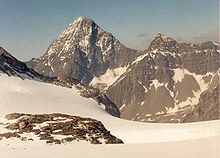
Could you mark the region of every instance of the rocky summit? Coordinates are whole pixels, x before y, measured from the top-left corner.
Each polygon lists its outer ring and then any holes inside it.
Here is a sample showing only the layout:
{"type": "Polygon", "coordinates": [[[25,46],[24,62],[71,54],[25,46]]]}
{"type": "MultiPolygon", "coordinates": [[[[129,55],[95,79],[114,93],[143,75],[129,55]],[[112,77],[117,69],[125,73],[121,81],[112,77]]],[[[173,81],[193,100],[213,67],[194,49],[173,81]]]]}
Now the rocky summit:
{"type": "MultiPolygon", "coordinates": [[[[28,64],[37,71],[45,75],[62,77],[64,76],[69,79],[75,79],[85,85],[97,88],[115,103],[120,111],[122,118],[139,121],[152,122],[181,122],[187,114],[192,112],[194,108],[200,101],[200,95],[207,90],[214,89],[220,85],[217,81],[219,77],[219,42],[214,42],[210,41],[198,44],[179,42],[171,37],[159,33],[152,41],[146,50],[140,51],[127,48],[122,44],[111,34],[103,30],[91,19],[84,17],[79,17],[66,28],[57,39],[53,41],[44,55],[39,58],[31,60],[28,64]]],[[[212,118],[207,116],[207,120],[212,118]]],[[[209,91],[211,96],[213,92],[209,91]]]]}
{"type": "Polygon", "coordinates": [[[69,24],[67,28],[60,34],[58,38],[53,41],[48,48],[45,54],[39,58],[31,60],[28,64],[40,73],[51,76],[67,76],[71,78],[74,78],[86,84],[90,83],[95,76],[99,76],[105,73],[109,69],[113,69],[117,67],[122,67],[133,61],[138,55],[137,51],[132,49],[127,48],[116,39],[112,34],[105,31],[101,28],[92,20],[88,18],[84,17],[80,17],[76,19],[76,20],[69,24]]]}

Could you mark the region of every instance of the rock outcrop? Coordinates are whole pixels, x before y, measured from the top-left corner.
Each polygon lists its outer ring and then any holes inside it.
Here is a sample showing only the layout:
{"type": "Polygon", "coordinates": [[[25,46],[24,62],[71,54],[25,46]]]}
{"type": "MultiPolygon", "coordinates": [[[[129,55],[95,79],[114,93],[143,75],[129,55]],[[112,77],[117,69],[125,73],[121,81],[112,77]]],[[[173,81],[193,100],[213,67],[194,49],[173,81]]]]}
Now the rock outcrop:
{"type": "Polygon", "coordinates": [[[0,139],[18,138],[22,141],[36,141],[41,140],[47,143],[52,144],[58,144],[70,142],[75,141],[86,141],[92,144],[119,144],[123,143],[123,141],[110,134],[110,133],[104,126],[101,122],[94,119],[68,115],[64,114],[57,113],[51,114],[29,114],[17,113],[13,113],[5,116],[6,121],[7,123],[0,123],[0,127],[8,130],[8,132],[0,133],[0,139]],[[31,134],[36,135],[31,137],[31,134]]]}

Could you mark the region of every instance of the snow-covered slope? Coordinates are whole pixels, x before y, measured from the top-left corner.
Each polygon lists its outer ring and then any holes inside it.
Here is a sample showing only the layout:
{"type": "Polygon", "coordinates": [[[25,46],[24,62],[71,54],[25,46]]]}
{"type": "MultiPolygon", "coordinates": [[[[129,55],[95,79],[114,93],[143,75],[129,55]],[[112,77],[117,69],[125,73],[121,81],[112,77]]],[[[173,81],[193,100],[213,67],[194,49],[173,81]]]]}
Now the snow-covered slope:
{"type": "MultiPolygon", "coordinates": [[[[70,143],[58,146],[50,146],[38,141],[18,141],[18,139],[4,140],[0,142],[1,152],[1,156],[6,157],[12,157],[15,155],[27,157],[33,154],[39,155],[38,151],[50,151],[50,157],[60,157],[62,152],[66,158],[74,155],[77,157],[121,157],[125,156],[129,158],[134,156],[138,152],[137,157],[144,157],[147,155],[158,157],[163,156],[164,158],[169,157],[173,157],[180,154],[180,149],[174,146],[180,146],[182,157],[189,155],[191,150],[195,149],[193,154],[197,154],[196,158],[201,158],[208,155],[212,158],[217,158],[218,150],[213,144],[213,139],[215,144],[219,146],[219,141],[220,125],[220,121],[201,122],[185,124],[154,124],[135,122],[116,118],[110,115],[99,105],[93,100],[79,96],[76,89],[70,89],[50,84],[27,79],[23,80],[17,77],[10,76],[0,73],[0,116],[2,117],[7,114],[12,112],[37,113],[52,113],[56,112],[85,117],[95,118],[95,119],[100,120],[111,133],[124,141],[126,145],[104,146],[95,147],[84,143],[70,143]],[[197,147],[204,147],[205,143],[207,145],[209,152],[205,151],[201,154],[197,147]],[[172,154],[165,155],[166,151],[172,152],[172,154]],[[158,151],[164,152],[159,154],[158,151]],[[160,150],[162,145],[164,148],[160,150]],[[173,150],[170,149],[172,146],[173,150]],[[89,152],[84,152],[85,150],[89,152]],[[99,154],[94,154],[95,152],[99,154]]],[[[47,154],[41,154],[41,157],[47,157],[47,154]]],[[[0,124],[0,131],[3,130],[0,124]]]]}
{"type": "Polygon", "coordinates": [[[69,158],[75,157],[80,158],[119,158],[123,157],[128,158],[144,158],[148,157],[153,158],[219,158],[220,154],[220,146],[219,148],[220,137],[213,137],[209,138],[206,138],[194,140],[189,140],[177,142],[154,143],[146,144],[137,144],[115,145],[99,145],[77,144],[71,144],[52,146],[48,146],[28,144],[23,144],[20,146],[15,145],[3,146],[0,145],[1,151],[1,157],[6,158],[13,158],[17,157],[28,158],[32,157],[33,158],[64,158],[62,157],[69,158]]]}
{"type": "Polygon", "coordinates": [[[83,117],[87,117],[94,118],[99,120],[105,125],[107,129],[120,138],[126,143],[138,143],[155,142],[172,141],[205,137],[212,136],[220,133],[219,125],[219,121],[215,121],[207,123],[185,124],[150,124],[140,123],[124,120],[117,118],[113,117],[106,112],[94,100],[81,97],[74,88],[70,89],[45,83],[35,81],[31,80],[22,80],[16,77],[8,77],[7,75],[1,74],[0,79],[0,101],[1,99],[0,110],[1,108],[0,115],[3,116],[12,112],[35,113],[52,113],[56,112],[68,114],[73,115],[77,115],[83,117]]]}
{"type": "Polygon", "coordinates": [[[65,76],[59,77],[60,78],[55,77],[51,77],[45,76],[28,67],[24,62],[18,60],[4,49],[0,46],[0,72],[8,75],[9,76],[16,76],[22,79],[27,79],[39,81],[48,83],[52,83],[58,85],[70,88],[74,86],[79,90],[79,94],[87,98],[93,98],[96,102],[101,103],[103,103],[105,107],[105,110],[111,114],[112,115],[118,117],[120,117],[120,113],[116,105],[105,95],[99,91],[99,90],[89,86],[87,86],[81,83],[77,79],[69,78],[65,76]]]}

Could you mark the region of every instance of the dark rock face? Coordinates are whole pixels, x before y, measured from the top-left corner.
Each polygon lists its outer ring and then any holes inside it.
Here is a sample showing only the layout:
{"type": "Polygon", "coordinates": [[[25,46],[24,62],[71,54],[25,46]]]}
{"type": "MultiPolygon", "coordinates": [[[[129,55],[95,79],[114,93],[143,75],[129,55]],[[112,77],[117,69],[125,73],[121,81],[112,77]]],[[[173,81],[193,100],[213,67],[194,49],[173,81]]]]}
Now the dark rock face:
{"type": "Polygon", "coordinates": [[[186,115],[182,121],[183,122],[194,122],[198,121],[215,120],[220,119],[220,112],[219,95],[219,86],[218,86],[211,92],[207,90],[202,93],[200,97],[198,105],[195,106],[191,112],[186,115]]]}
{"type": "Polygon", "coordinates": [[[35,71],[27,66],[26,64],[18,60],[1,47],[0,48],[0,71],[4,73],[5,73],[10,76],[13,75],[17,76],[21,78],[24,78],[24,76],[32,78],[32,79],[37,78],[46,82],[50,82],[54,80],[54,78],[48,77],[40,74],[35,71]]]}
{"type": "Polygon", "coordinates": [[[181,55],[181,58],[182,66],[191,72],[196,73],[194,74],[199,74],[203,75],[207,73],[208,72],[216,72],[219,67],[219,52],[216,50],[207,50],[205,51],[197,52],[186,54],[181,55]]]}
{"type": "Polygon", "coordinates": [[[61,34],[57,39],[52,42],[47,51],[44,55],[37,59],[33,59],[27,63],[40,73],[47,75],[54,76],[62,77],[60,76],[67,76],[71,78],[75,78],[83,83],[88,84],[92,80],[94,76],[99,76],[105,73],[108,68],[112,69],[117,67],[126,65],[133,61],[140,53],[134,50],[127,48],[123,45],[111,34],[101,29],[95,22],[90,19],[83,17],[79,17],[76,21],[72,22],[61,34]]]}
{"type": "Polygon", "coordinates": [[[173,39],[169,37],[167,37],[163,35],[160,33],[159,33],[150,44],[148,50],[151,51],[155,50],[159,51],[163,51],[176,52],[178,51],[178,45],[177,41],[176,41],[173,39]]]}
{"type": "Polygon", "coordinates": [[[218,85],[213,89],[215,90],[207,90],[205,91],[201,94],[199,99],[199,103],[195,105],[188,105],[173,113],[166,113],[154,114],[145,116],[140,114],[140,115],[135,116],[134,120],[138,121],[142,121],[156,123],[158,122],[163,123],[184,123],[191,122],[204,121],[215,120],[220,119],[220,115],[219,98],[219,85],[218,85]]]}
{"type": "Polygon", "coordinates": [[[184,69],[185,68],[191,72],[198,74],[205,74],[208,72],[216,72],[216,71],[219,67],[219,43],[215,43],[210,41],[199,44],[181,43],[180,43],[173,39],[164,35],[160,34],[159,33],[151,43],[148,49],[149,52],[158,52],[178,54],[181,59],[181,65],[184,69]]]}
{"type": "Polygon", "coordinates": [[[0,140],[3,138],[9,139],[14,137],[18,138],[22,141],[35,141],[34,138],[28,138],[21,135],[27,133],[32,133],[40,138],[38,140],[43,140],[50,144],[58,144],[70,142],[75,141],[87,141],[93,144],[119,144],[123,143],[123,141],[110,134],[101,122],[94,119],[88,118],[83,118],[78,116],[74,116],[63,114],[56,113],[52,114],[31,114],[16,113],[8,114],[5,118],[9,120],[13,120],[18,119],[15,123],[11,123],[7,124],[5,128],[10,131],[6,133],[0,133],[0,140]],[[44,124],[44,126],[41,125],[44,124]]]}
{"type": "Polygon", "coordinates": [[[151,51],[155,51],[168,52],[182,54],[189,53],[193,53],[197,52],[197,53],[202,51],[207,52],[214,52],[218,50],[219,50],[219,43],[215,43],[210,41],[199,44],[188,43],[180,42],[179,42],[172,38],[161,34],[160,32],[153,40],[150,44],[147,50],[151,51]]]}
{"type": "Polygon", "coordinates": [[[172,98],[169,91],[174,91],[174,82],[172,78],[174,74],[172,70],[180,65],[179,59],[180,61],[179,56],[163,55],[159,53],[154,55],[148,54],[144,59],[137,63],[129,67],[130,71],[123,75],[119,81],[114,84],[110,86],[106,93],[109,98],[114,101],[119,108],[123,105],[127,105],[127,107],[122,109],[121,108],[122,118],[133,119],[135,115],[141,111],[145,113],[155,113],[159,111],[164,111],[165,107],[173,107],[174,105],[172,98]],[[168,84],[166,87],[156,88],[152,85],[155,78],[160,83],[168,84]],[[141,103],[145,101],[145,104],[141,103]],[[155,103],[157,106],[156,108],[155,103]]]}

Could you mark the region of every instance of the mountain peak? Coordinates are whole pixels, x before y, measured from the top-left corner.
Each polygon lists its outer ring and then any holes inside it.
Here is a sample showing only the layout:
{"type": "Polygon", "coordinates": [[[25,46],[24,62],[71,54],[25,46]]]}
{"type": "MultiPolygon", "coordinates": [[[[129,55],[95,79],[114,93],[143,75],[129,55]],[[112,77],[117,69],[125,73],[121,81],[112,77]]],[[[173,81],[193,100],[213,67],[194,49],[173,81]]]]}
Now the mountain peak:
{"type": "Polygon", "coordinates": [[[78,21],[85,21],[90,20],[88,21],[93,21],[93,20],[84,16],[80,16],[75,20],[78,21]]]}
{"type": "Polygon", "coordinates": [[[160,33],[159,32],[155,38],[156,39],[160,38],[161,40],[162,38],[163,42],[175,41],[174,39],[164,34],[160,33]]]}
{"type": "Polygon", "coordinates": [[[68,25],[70,26],[73,27],[71,26],[76,26],[77,24],[77,27],[84,26],[82,27],[91,26],[93,24],[95,24],[94,20],[91,19],[84,16],[79,16],[78,18],[68,25]]]}
{"type": "Polygon", "coordinates": [[[157,35],[150,44],[149,48],[148,49],[148,50],[153,51],[153,50],[166,51],[172,51],[170,52],[175,51],[173,50],[177,48],[176,47],[177,41],[170,37],[160,33],[157,34],[157,35]]]}
{"type": "Polygon", "coordinates": [[[156,37],[160,37],[165,36],[164,34],[160,33],[158,33],[156,37]]]}
{"type": "Polygon", "coordinates": [[[66,29],[62,32],[60,36],[61,38],[66,37],[68,37],[68,39],[74,39],[79,38],[76,36],[84,37],[82,36],[90,35],[94,30],[98,28],[100,29],[100,27],[91,19],[83,16],[79,16],[79,17],[68,25],[66,29]]]}
{"type": "Polygon", "coordinates": [[[38,71],[45,74],[52,76],[61,76],[65,75],[77,79],[82,82],[88,84],[92,80],[94,76],[99,76],[103,74],[109,69],[113,69],[119,67],[123,67],[127,65],[133,61],[133,59],[139,55],[136,51],[125,47],[125,46],[110,33],[104,30],[100,27],[91,19],[86,17],[80,16],[67,27],[50,45],[46,53],[37,60],[32,60],[30,64],[32,66],[38,71]]]}

